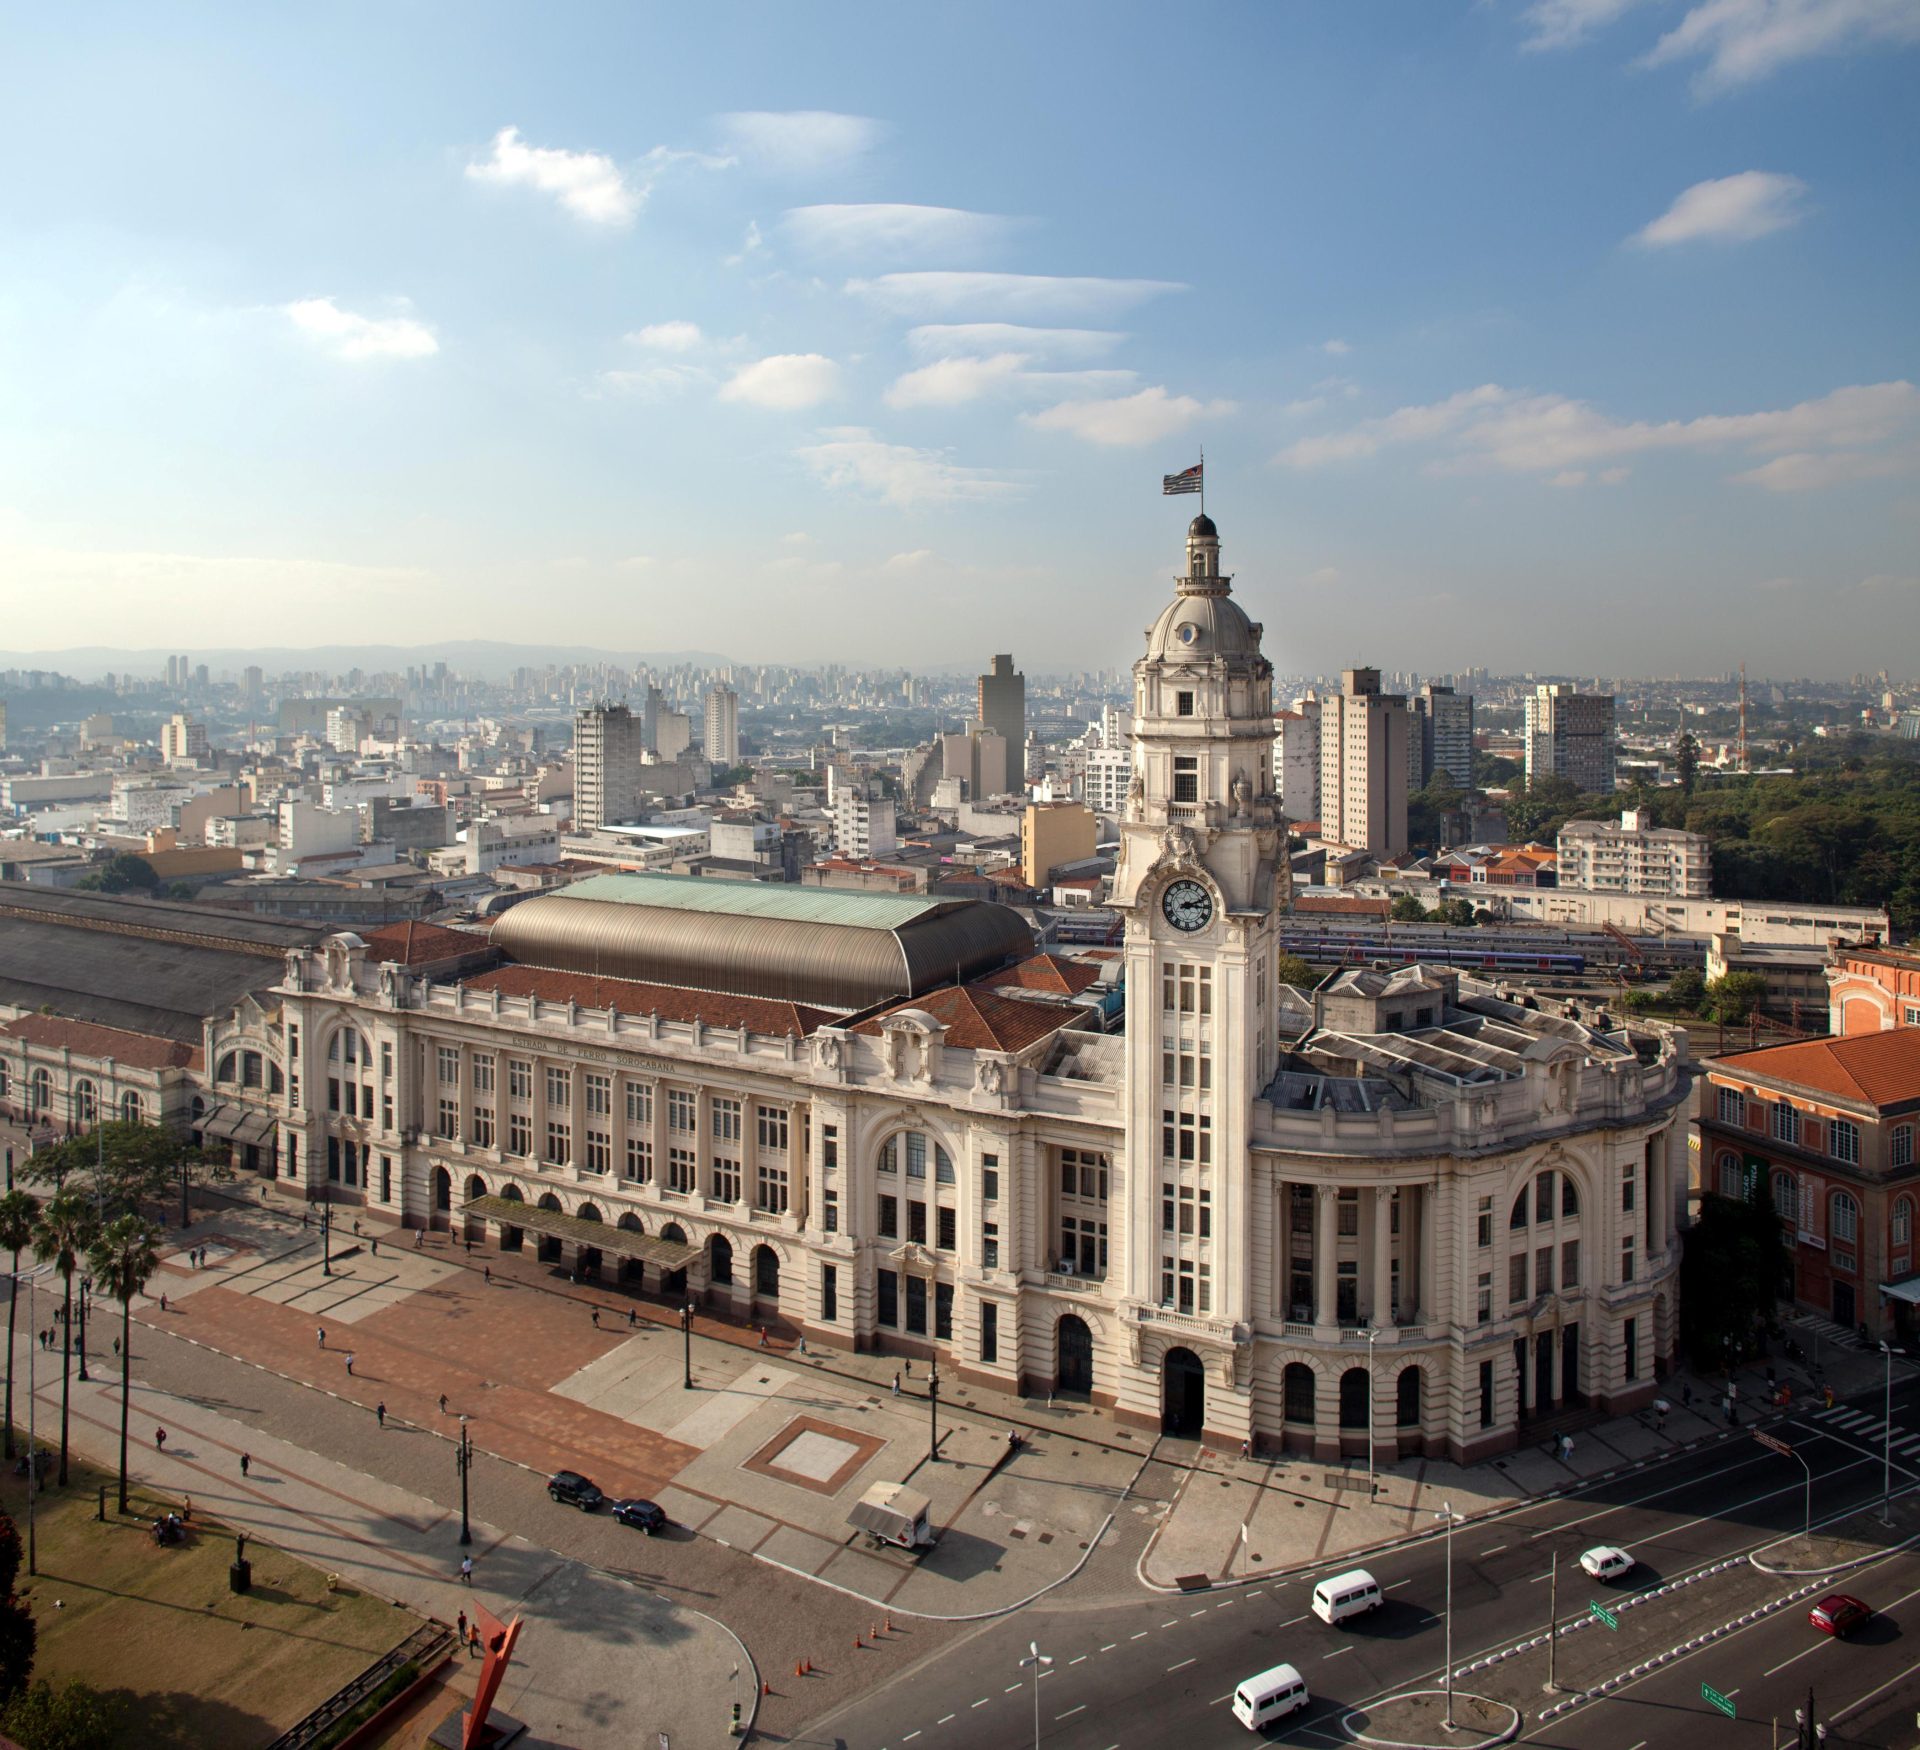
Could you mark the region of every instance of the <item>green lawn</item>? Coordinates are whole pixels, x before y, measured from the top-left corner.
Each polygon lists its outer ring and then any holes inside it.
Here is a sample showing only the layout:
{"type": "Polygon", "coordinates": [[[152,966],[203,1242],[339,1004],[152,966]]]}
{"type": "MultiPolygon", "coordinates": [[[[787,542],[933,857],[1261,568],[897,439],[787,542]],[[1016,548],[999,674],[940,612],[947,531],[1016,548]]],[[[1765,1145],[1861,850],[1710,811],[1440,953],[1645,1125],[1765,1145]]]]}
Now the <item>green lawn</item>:
{"type": "MultiPolygon", "coordinates": [[[[413,1614],[350,1588],[329,1595],[321,1573],[264,1542],[248,1539],[253,1588],[245,1597],[229,1591],[228,1570],[235,1548],[231,1531],[196,1512],[187,1543],[163,1548],[152,1543],[151,1518],[178,1502],[135,1489],[127,1519],[114,1513],[115,1490],[108,1475],[74,1460],[69,1490],[44,1492],[36,1502],[38,1575],[21,1570],[20,1589],[32,1607],[39,1635],[34,1678],[82,1680],[118,1700],[126,1744],[165,1750],[250,1750],[269,1742],[419,1626],[413,1614]],[[98,1485],[109,1483],[107,1522],[95,1518],[98,1485]]],[[[25,1480],[6,1471],[0,1478],[0,1506],[13,1517],[25,1545],[25,1480]]]]}

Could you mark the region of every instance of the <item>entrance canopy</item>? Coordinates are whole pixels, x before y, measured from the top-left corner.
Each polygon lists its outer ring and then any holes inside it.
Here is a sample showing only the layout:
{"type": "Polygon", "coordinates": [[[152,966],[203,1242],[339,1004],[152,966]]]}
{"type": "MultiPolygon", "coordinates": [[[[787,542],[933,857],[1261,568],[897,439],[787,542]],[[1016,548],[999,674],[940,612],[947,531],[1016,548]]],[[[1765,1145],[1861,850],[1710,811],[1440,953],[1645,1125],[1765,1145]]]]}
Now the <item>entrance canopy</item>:
{"type": "Polygon", "coordinates": [[[1880,1285],[1879,1292],[1883,1299],[1900,1301],[1913,1305],[1920,1305],[1920,1275],[1895,1283],[1880,1285]]]}
{"type": "Polygon", "coordinates": [[[488,1195],[468,1200],[462,1207],[464,1213],[622,1257],[631,1258],[669,1272],[686,1269],[704,1256],[698,1247],[632,1231],[601,1221],[587,1220],[502,1196],[488,1195]]]}
{"type": "Polygon", "coordinates": [[[196,1126],[205,1137],[245,1144],[262,1142],[272,1134],[276,1123],[273,1115],[236,1103],[228,1102],[215,1105],[203,1115],[196,1126]]]}

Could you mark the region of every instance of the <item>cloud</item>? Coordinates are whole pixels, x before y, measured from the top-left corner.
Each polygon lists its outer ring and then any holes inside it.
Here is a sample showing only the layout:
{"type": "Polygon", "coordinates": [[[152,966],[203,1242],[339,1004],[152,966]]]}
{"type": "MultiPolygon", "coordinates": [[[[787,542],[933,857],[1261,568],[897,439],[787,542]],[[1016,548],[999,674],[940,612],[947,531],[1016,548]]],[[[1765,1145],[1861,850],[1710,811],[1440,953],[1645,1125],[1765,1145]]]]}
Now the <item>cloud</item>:
{"type": "Polygon", "coordinates": [[[1784,409],[1658,422],[1616,420],[1583,401],[1552,394],[1529,394],[1490,384],[1455,394],[1436,404],[1406,407],[1338,433],[1301,440],[1280,451],[1279,463],[1299,469],[1369,457],[1391,446],[1436,444],[1443,453],[1431,466],[1444,473],[1490,469],[1549,475],[1650,452],[1741,448],[1778,459],[1735,478],[1779,491],[1905,471],[1887,456],[1829,452],[1867,452],[1894,439],[1920,419],[1920,391],[1905,381],[1846,387],[1784,409]]]}
{"type": "Polygon", "coordinates": [[[670,399],[712,381],[711,373],[697,366],[663,363],[635,370],[615,370],[601,373],[595,381],[601,390],[647,402],[658,402],[670,399]]]}
{"type": "Polygon", "coordinates": [[[1807,186],[1797,177],[1773,172],[1747,171],[1730,176],[1698,182],[1681,193],[1665,213],[1636,233],[1632,241],[1648,248],[1697,241],[1750,241],[1796,224],[1804,215],[1801,201],[1807,186]]]}
{"type": "Polygon", "coordinates": [[[1352,350],[1350,344],[1343,339],[1335,338],[1321,343],[1320,350],[1329,356],[1342,357],[1348,355],[1352,350]]]}
{"type": "Polygon", "coordinates": [[[786,211],[779,229],[795,246],[811,254],[845,256],[878,254],[896,257],[963,259],[990,251],[1014,229],[1016,221],[1000,216],[946,207],[889,203],[800,206],[786,211]]]}
{"type": "Polygon", "coordinates": [[[1169,396],[1164,388],[1155,386],[1123,398],[1073,400],[1023,417],[1035,429],[1068,432],[1088,442],[1108,446],[1134,446],[1148,443],[1183,430],[1199,417],[1220,417],[1235,411],[1233,402],[1221,400],[1204,403],[1190,396],[1169,396]]]}
{"type": "Polygon", "coordinates": [[[556,198],[565,210],[590,223],[612,226],[630,225],[644,200],[646,190],[632,187],[612,159],[604,154],[525,145],[516,126],[503,127],[493,139],[490,158],[466,166],[468,178],[503,186],[528,187],[556,198]]]}
{"type": "Polygon", "coordinates": [[[882,563],[881,570],[896,573],[921,570],[933,562],[936,557],[932,549],[922,548],[895,553],[882,563]]]}
{"type": "Polygon", "coordinates": [[[631,342],[658,351],[680,353],[692,351],[701,345],[704,337],[697,324],[686,320],[670,320],[661,323],[646,325],[625,337],[631,342]]]}
{"type": "Polygon", "coordinates": [[[1874,46],[1900,47],[1920,43],[1920,5],[1914,0],[1701,0],[1644,58],[1644,65],[1657,67],[1695,58],[1703,62],[1693,81],[1701,95],[1715,95],[1762,80],[1782,68],[1808,58],[1861,51],[1874,46]]]}
{"type": "Polygon", "coordinates": [[[887,443],[864,427],[840,427],[823,430],[820,442],[799,449],[795,454],[829,489],[857,491],[904,508],[1009,498],[1025,490],[1018,484],[988,470],[955,465],[941,452],[887,443]]]}
{"type": "Polygon", "coordinates": [[[739,367],[720,391],[720,399],[776,410],[798,410],[812,407],[840,393],[840,369],[833,360],[817,353],[772,355],[739,367]]]}
{"type": "Polygon", "coordinates": [[[916,357],[928,359],[1013,353],[1044,359],[1080,360],[1104,357],[1126,336],[1118,331],[1075,328],[1046,328],[999,322],[920,325],[908,331],[907,343],[916,357]]]}
{"type": "Polygon", "coordinates": [[[1524,49],[1532,51],[1560,49],[1577,45],[1639,5],[1644,0],[1534,0],[1522,10],[1521,19],[1532,33],[1521,43],[1524,49]]]}
{"type": "Polygon", "coordinates": [[[1791,452],[1733,477],[1738,481],[1779,492],[1807,491],[1920,472],[1920,455],[1910,449],[1886,453],[1871,453],[1848,449],[1831,453],[1791,452]]]}
{"type": "Polygon", "coordinates": [[[1560,488],[1575,488],[1585,484],[1588,477],[1586,470],[1576,469],[1565,469],[1551,476],[1548,481],[1549,485],[1560,488]]]}
{"type": "Polygon", "coordinates": [[[409,316],[370,317],[340,308],[331,296],[294,301],[281,308],[299,330],[328,344],[337,357],[354,361],[382,358],[420,358],[438,353],[439,345],[430,327],[409,316]]]}
{"type": "Polygon", "coordinates": [[[723,265],[730,266],[740,265],[750,256],[764,250],[764,241],[757,222],[749,220],[741,247],[738,252],[724,258],[723,265]]]}
{"type": "Polygon", "coordinates": [[[872,279],[850,279],[845,289],[898,316],[972,314],[1017,322],[1058,316],[1101,319],[1165,293],[1187,289],[1181,283],[1155,280],[1079,277],[983,272],[926,271],[885,274],[872,279]]]}
{"type": "Polygon", "coordinates": [[[785,176],[806,177],[835,169],[869,151],[885,134],[881,123],[865,117],[821,111],[750,112],[729,113],[719,118],[728,139],[728,148],[750,167],[785,176]]]}
{"type": "Polygon", "coordinates": [[[1130,385],[1136,374],[1128,370],[1043,371],[1030,369],[1032,361],[1023,354],[1010,353],[981,357],[944,358],[901,375],[886,391],[887,405],[897,408],[960,406],[995,394],[1057,394],[1074,387],[1086,391],[1114,390],[1130,385]]]}

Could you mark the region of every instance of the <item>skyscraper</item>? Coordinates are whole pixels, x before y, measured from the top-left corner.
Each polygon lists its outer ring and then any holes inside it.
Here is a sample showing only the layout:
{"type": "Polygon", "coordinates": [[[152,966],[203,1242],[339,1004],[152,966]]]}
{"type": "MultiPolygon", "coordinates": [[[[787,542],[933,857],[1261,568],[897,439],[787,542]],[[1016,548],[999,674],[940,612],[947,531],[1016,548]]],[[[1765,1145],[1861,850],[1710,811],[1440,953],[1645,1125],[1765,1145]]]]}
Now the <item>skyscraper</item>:
{"type": "Polygon", "coordinates": [[[706,695],[704,742],[706,758],[715,768],[729,768],[739,764],[738,694],[726,684],[716,684],[706,695]]]}
{"type": "Polygon", "coordinates": [[[1010,759],[1019,757],[1027,741],[1024,675],[1014,669],[1012,655],[1000,654],[993,657],[990,672],[977,678],[978,718],[982,730],[996,733],[1004,739],[1010,759]]]}
{"type": "Polygon", "coordinates": [[[632,818],[638,802],[641,761],[641,725],[625,705],[599,705],[579,713],[575,722],[574,814],[576,827],[589,831],[632,818]]]}
{"type": "Polygon", "coordinates": [[[1393,857],[1406,851],[1410,719],[1404,695],[1382,693],[1377,668],[1343,670],[1342,690],[1321,700],[1320,733],[1320,838],[1331,844],[1393,857]]]}
{"type": "Polygon", "coordinates": [[[1610,794],[1615,786],[1615,701],[1612,695],[1584,694],[1568,683],[1541,683],[1525,701],[1526,775],[1529,785],[1546,776],[1564,777],[1584,793],[1610,794]]]}
{"type": "Polygon", "coordinates": [[[1410,702],[1418,720],[1419,750],[1418,787],[1423,787],[1443,773],[1457,789],[1471,788],[1473,771],[1473,696],[1459,693],[1450,686],[1429,684],[1410,702]]]}

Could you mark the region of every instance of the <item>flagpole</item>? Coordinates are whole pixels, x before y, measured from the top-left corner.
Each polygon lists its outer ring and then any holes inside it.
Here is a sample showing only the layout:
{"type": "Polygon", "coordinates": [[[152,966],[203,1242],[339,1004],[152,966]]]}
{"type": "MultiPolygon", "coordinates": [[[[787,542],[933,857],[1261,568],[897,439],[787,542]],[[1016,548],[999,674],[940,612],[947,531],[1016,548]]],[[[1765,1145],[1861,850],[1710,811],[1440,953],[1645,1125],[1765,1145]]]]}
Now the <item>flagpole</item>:
{"type": "Polygon", "coordinates": [[[1205,515],[1204,488],[1204,447],[1200,451],[1200,465],[1201,469],[1200,480],[1200,491],[1201,503],[1200,510],[1201,516],[1205,515]]]}

